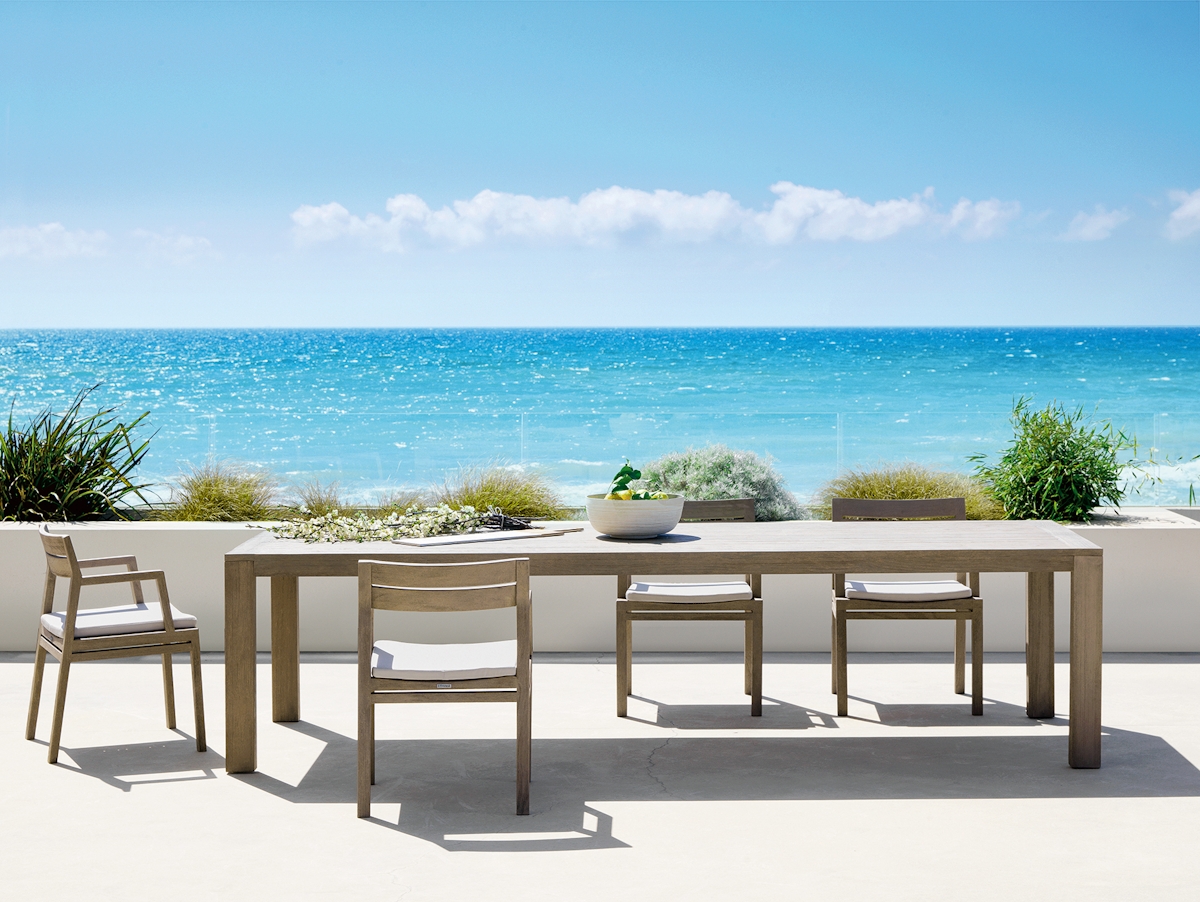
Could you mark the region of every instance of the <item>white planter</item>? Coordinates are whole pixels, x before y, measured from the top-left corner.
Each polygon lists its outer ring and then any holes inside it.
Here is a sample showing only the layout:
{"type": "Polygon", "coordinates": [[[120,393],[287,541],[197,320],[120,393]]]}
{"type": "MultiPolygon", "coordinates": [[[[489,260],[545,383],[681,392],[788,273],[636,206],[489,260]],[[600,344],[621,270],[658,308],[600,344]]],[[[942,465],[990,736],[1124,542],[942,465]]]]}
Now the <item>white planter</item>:
{"type": "Polygon", "coordinates": [[[670,531],[679,523],[685,499],[680,495],[671,495],[663,499],[627,500],[610,500],[601,495],[588,495],[586,501],[587,515],[590,523],[599,533],[617,538],[652,538],[670,531]]]}

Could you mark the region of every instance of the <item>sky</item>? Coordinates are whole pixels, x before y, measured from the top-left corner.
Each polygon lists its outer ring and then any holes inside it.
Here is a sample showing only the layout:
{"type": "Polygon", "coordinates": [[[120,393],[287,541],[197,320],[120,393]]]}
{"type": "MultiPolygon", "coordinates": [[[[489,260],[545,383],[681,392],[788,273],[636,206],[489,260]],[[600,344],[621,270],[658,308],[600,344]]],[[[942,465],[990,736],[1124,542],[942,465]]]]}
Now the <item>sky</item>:
{"type": "Polygon", "coordinates": [[[1165,3],[507,4],[1,4],[0,11],[0,327],[198,327],[1118,325],[1200,324],[1200,2],[1165,3]]]}

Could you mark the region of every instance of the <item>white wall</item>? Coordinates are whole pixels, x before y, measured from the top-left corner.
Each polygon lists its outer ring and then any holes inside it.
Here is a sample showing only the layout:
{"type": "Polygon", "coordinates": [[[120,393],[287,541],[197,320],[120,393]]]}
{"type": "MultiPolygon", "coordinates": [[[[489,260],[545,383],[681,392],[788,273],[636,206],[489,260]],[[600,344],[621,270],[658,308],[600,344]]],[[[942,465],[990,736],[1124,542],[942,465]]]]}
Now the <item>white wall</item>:
{"type": "MultiPolygon", "coordinates": [[[[1114,651],[1200,652],[1200,523],[1177,516],[1165,525],[1075,527],[1076,531],[1105,549],[1105,650],[1114,651]]],[[[174,605],[199,617],[205,650],[221,650],[223,641],[223,556],[252,534],[245,524],[175,523],[88,523],[67,526],[81,558],[135,553],[142,569],[165,569],[174,605]]],[[[614,579],[598,577],[534,577],[535,648],[540,651],[611,651],[614,646],[614,579]]],[[[0,651],[32,650],[44,576],[44,561],[35,524],[0,523],[0,651]]],[[[769,651],[824,651],[829,649],[829,578],[824,576],[764,576],[765,648],[769,651]]],[[[353,578],[311,579],[301,579],[301,646],[305,651],[354,651],[356,591],[353,578]]],[[[1024,651],[1024,577],[1020,574],[982,574],[982,596],[986,601],[985,648],[996,651],[1024,651]]],[[[952,648],[952,625],[947,623],[851,623],[850,649],[865,651],[946,651],[952,648]]],[[[634,626],[636,650],[740,650],[741,624],[676,624],[640,623],[634,626]]],[[[455,616],[450,629],[463,639],[492,637],[509,612],[455,616]]],[[[398,615],[409,635],[429,642],[450,639],[445,619],[432,615],[398,615]]],[[[1057,581],[1056,629],[1059,650],[1068,648],[1069,576],[1060,574],[1057,581]]],[[[269,649],[269,580],[259,579],[258,648],[269,649]]],[[[96,587],[92,603],[121,603],[130,596],[122,587],[96,587]]],[[[60,580],[59,601],[62,605],[66,587],[60,580]]]]}

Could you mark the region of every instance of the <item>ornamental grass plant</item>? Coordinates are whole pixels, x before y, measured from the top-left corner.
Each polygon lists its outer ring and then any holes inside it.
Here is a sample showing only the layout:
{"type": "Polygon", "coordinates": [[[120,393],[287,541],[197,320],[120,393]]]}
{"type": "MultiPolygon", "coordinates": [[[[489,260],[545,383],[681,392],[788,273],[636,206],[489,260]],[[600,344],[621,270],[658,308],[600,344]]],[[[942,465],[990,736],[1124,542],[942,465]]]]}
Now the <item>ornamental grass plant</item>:
{"type": "Polygon", "coordinates": [[[1093,510],[1104,501],[1118,507],[1125,495],[1122,479],[1123,465],[1118,458],[1121,452],[1136,449],[1135,440],[1108,422],[1091,425],[1080,407],[1070,412],[1054,401],[1042,409],[1032,409],[1029,397],[1015,401],[1011,419],[1014,431],[1013,440],[994,465],[988,464],[984,455],[973,455],[970,459],[977,464],[976,474],[987,483],[1010,519],[1045,519],[1063,522],[1080,522],[1090,520],[1093,510]]]}
{"type": "Polygon", "coordinates": [[[295,500],[301,510],[306,511],[309,516],[324,516],[339,511],[347,511],[347,506],[341,494],[340,484],[336,481],[323,485],[319,480],[314,479],[297,485],[294,489],[295,500]]]}
{"type": "Polygon", "coordinates": [[[570,513],[553,487],[542,475],[517,468],[497,465],[486,467],[461,469],[440,486],[433,490],[434,504],[446,504],[452,509],[471,507],[478,511],[487,511],[494,508],[509,516],[551,520],[566,518],[570,513]]]}
{"type": "Polygon", "coordinates": [[[149,416],[147,411],[127,424],[116,419],[117,407],[104,407],[91,414],[82,413],[85,400],[98,386],[81,390],[60,416],[49,408],[34,416],[23,429],[15,425],[12,408],[0,444],[0,519],[8,521],[71,521],[101,518],[125,519],[127,512],[117,506],[131,495],[145,503],[142,492],[149,484],[135,482],[133,474],[148,450],[149,438],[135,445],[131,433],[149,416]]]}
{"type": "Polygon", "coordinates": [[[278,520],[283,512],[277,501],[277,483],[270,471],[253,469],[229,462],[210,461],[178,476],[172,484],[172,499],[168,507],[156,511],[156,519],[179,521],[200,521],[223,522],[278,520]]]}
{"type": "Polygon", "coordinates": [[[956,472],[934,470],[912,462],[894,464],[883,464],[873,469],[851,470],[826,483],[819,489],[815,499],[814,512],[823,519],[831,518],[832,498],[899,500],[964,497],[968,519],[1005,519],[1005,509],[992,495],[986,484],[969,475],[956,472]]]}
{"type": "Polygon", "coordinates": [[[786,487],[785,479],[774,469],[771,457],[760,457],[752,451],[731,449],[723,444],[715,444],[698,449],[690,448],[683,452],[668,454],[643,466],[640,486],[649,490],[680,494],[687,500],[713,500],[751,498],[755,499],[755,518],[760,521],[808,519],[809,513],[786,487]]]}

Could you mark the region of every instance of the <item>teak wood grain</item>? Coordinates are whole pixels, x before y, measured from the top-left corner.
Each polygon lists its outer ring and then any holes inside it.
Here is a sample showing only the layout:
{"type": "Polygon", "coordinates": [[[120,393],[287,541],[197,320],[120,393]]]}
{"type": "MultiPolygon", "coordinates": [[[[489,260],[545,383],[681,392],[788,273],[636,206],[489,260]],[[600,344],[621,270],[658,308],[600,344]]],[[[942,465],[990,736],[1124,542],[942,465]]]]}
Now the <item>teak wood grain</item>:
{"type": "MultiPolygon", "coordinates": [[[[529,559],[531,575],[615,576],[619,572],[670,575],[749,573],[784,574],[976,572],[1013,572],[1039,574],[1080,571],[1081,578],[1072,579],[1072,708],[1079,707],[1070,724],[1069,759],[1074,766],[1097,767],[1100,760],[1100,642],[1102,550],[1061,525],[1038,521],[973,521],[865,522],[794,521],[754,523],[681,523],[671,534],[650,540],[619,540],[598,536],[590,527],[579,533],[506,541],[504,554],[529,559]]],[[[227,771],[250,772],[256,767],[255,674],[255,576],[356,576],[359,559],[420,563],[441,563],[495,560],[495,548],[462,545],[418,547],[385,543],[306,544],[297,540],[282,540],[266,532],[256,534],[226,556],[226,641],[227,771]]],[[[1030,675],[1040,681],[1030,701],[1046,699],[1045,660],[1053,661],[1053,638],[1044,627],[1044,613],[1053,600],[1038,596],[1029,615],[1030,675]]],[[[1047,716],[1031,706],[1030,716],[1047,716]]]]}

